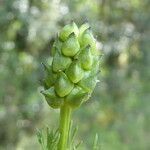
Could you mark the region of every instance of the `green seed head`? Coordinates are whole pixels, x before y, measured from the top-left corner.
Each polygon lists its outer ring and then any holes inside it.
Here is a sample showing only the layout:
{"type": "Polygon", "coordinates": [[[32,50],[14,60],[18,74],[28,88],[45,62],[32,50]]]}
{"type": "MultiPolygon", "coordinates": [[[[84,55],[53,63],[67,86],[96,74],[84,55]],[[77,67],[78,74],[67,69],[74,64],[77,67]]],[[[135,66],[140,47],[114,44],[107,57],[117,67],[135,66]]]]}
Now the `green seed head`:
{"type": "Polygon", "coordinates": [[[77,25],[73,22],[67,25],[60,31],[59,36],[55,41],[51,50],[53,60],[51,65],[44,65],[46,71],[46,75],[43,81],[44,89],[42,93],[45,97],[48,104],[53,108],[60,108],[64,103],[68,105],[73,108],[78,107],[89,98],[95,87],[98,80],[98,73],[100,72],[99,63],[99,56],[100,52],[96,49],[96,41],[90,29],[89,24],[85,23],[78,29],[77,25]]]}

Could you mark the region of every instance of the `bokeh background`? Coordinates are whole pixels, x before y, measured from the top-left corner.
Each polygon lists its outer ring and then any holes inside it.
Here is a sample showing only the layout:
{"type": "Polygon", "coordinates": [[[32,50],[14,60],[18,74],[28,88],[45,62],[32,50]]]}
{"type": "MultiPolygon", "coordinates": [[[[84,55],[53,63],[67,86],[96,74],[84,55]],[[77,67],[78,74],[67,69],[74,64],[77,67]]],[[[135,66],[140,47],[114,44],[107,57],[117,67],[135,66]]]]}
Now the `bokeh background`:
{"type": "Polygon", "coordinates": [[[79,126],[79,131],[76,140],[84,140],[80,150],[90,150],[95,134],[98,133],[99,137],[99,143],[102,150],[150,150],[150,48],[150,0],[0,0],[0,150],[40,150],[36,135],[36,129],[40,129],[49,126],[53,129],[58,126],[59,111],[51,109],[44,100],[42,96],[39,92],[41,88],[39,80],[43,77],[43,70],[41,63],[49,60],[50,56],[50,50],[57,33],[62,27],[73,19],[79,26],[86,20],[88,20],[98,41],[98,47],[102,50],[104,55],[101,59],[101,69],[100,82],[97,86],[91,99],[73,114],[74,124],[79,126]]]}

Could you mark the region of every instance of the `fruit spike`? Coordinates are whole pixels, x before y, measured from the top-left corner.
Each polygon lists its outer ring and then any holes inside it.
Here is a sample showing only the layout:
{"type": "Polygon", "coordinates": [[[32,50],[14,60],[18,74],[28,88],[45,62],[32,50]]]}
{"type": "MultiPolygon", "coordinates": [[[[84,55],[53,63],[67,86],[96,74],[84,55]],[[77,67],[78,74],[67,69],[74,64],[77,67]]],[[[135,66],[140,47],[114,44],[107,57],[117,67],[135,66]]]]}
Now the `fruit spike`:
{"type": "Polygon", "coordinates": [[[54,108],[58,108],[65,104],[69,105],[72,108],[76,108],[78,107],[89,98],[95,87],[98,80],[99,66],[99,52],[96,47],[96,41],[92,33],[91,28],[87,22],[82,25],[78,28],[76,24],[72,21],[71,23],[67,25],[61,30],[56,39],[51,50],[52,58],[52,65],[44,65],[46,72],[46,76],[43,80],[45,91],[43,93],[49,105],[54,108]],[[58,98],[58,103],[56,102],[58,98]]]}

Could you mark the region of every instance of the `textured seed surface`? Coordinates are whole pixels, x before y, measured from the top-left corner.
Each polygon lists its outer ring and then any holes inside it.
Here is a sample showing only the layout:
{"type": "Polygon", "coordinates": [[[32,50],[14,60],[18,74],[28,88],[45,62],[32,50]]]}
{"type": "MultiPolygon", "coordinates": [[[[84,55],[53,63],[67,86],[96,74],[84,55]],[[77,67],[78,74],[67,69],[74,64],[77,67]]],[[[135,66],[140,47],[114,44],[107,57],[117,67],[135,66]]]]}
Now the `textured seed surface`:
{"type": "Polygon", "coordinates": [[[46,90],[41,92],[45,97],[48,104],[53,108],[58,108],[62,106],[63,102],[63,98],[58,97],[55,92],[54,87],[52,87],[46,90]]]}
{"type": "Polygon", "coordinates": [[[72,63],[68,68],[66,72],[67,75],[72,82],[75,83],[79,82],[83,77],[84,76],[84,72],[82,68],[81,67],[80,62],[75,60],[75,61],[72,62],[72,63]]]}
{"type": "Polygon", "coordinates": [[[53,66],[53,70],[54,72],[58,72],[60,70],[64,71],[67,67],[68,69],[68,67],[71,63],[72,62],[71,58],[64,56],[58,52],[56,52],[54,56],[52,66],[53,66]]]}
{"type": "Polygon", "coordinates": [[[74,33],[71,33],[71,34],[68,38],[62,45],[62,53],[66,56],[73,56],[80,50],[80,46],[77,38],[74,33]]]}

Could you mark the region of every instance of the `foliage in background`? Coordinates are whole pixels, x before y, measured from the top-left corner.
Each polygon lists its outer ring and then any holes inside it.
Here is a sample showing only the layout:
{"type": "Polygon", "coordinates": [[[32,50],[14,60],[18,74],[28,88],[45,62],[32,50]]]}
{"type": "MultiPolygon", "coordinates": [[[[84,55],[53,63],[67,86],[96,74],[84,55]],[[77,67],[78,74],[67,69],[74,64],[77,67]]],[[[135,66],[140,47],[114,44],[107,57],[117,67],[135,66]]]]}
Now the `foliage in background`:
{"type": "Polygon", "coordinates": [[[93,136],[97,130],[100,137],[100,144],[103,150],[121,149],[126,150],[130,149],[133,150],[150,149],[149,141],[150,135],[149,135],[150,111],[149,107],[150,87],[149,81],[150,73],[150,59],[149,45],[150,35],[149,31],[150,23],[150,8],[148,0],[95,0],[61,0],[20,0],[0,0],[0,149],[39,149],[39,145],[36,141],[35,133],[34,129],[49,124],[55,126],[56,122],[57,111],[55,112],[49,111],[47,104],[42,101],[42,97],[38,93],[37,87],[38,87],[37,81],[43,76],[41,67],[39,63],[48,58],[49,51],[49,47],[53,41],[56,31],[73,18],[78,24],[82,24],[85,19],[88,19],[99,41],[98,45],[104,52],[101,75],[101,81],[97,87],[91,101],[90,101],[74,114],[77,124],[81,121],[79,132],[80,140],[87,138],[85,145],[86,149],[90,149],[92,145],[92,140],[93,136]]]}

